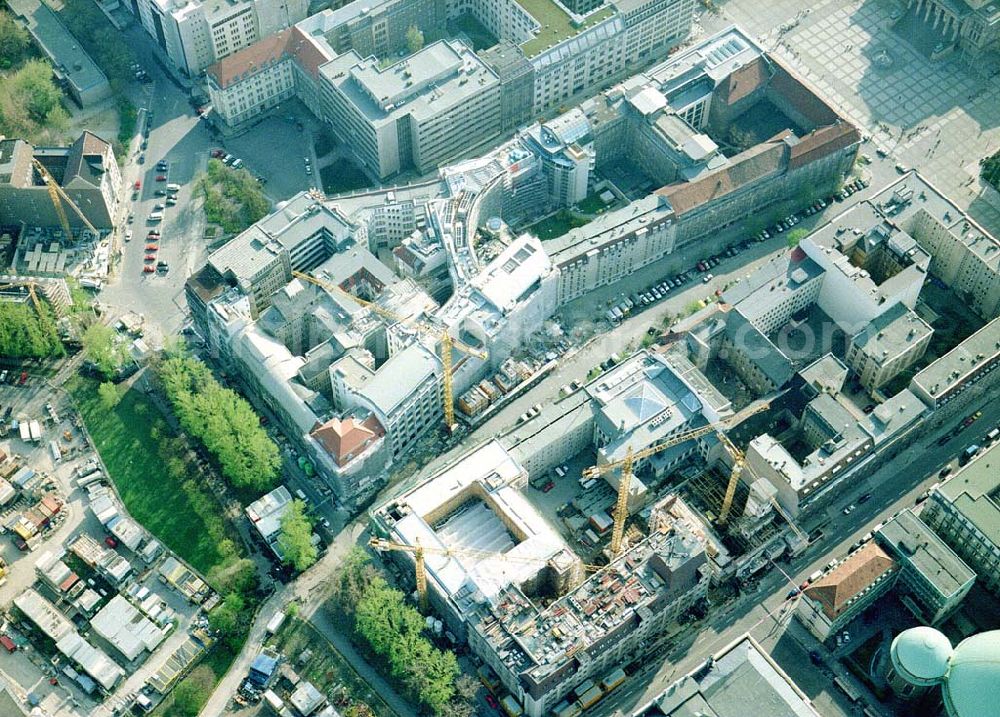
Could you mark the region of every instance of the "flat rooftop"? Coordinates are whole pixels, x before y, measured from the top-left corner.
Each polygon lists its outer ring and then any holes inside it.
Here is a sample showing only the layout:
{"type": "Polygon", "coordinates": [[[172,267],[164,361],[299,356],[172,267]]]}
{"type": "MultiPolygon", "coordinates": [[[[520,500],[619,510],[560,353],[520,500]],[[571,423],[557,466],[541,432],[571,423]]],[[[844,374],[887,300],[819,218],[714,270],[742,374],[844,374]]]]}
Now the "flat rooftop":
{"type": "Polygon", "coordinates": [[[753,639],[747,634],[715,655],[711,666],[702,666],[671,685],[649,704],[633,713],[633,717],[745,717],[749,714],[771,717],[822,717],[811,705],[809,699],[753,639]]]}
{"type": "Polygon", "coordinates": [[[933,362],[913,377],[912,384],[922,389],[935,400],[944,394],[954,385],[960,382],[968,375],[993,362],[1000,354],[1000,318],[996,318],[967,338],[946,354],[933,362]]]}
{"type": "Polygon", "coordinates": [[[997,443],[967,465],[951,478],[940,485],[935,490],[983,534],[993,546],[1000,546],[1000,443],[997,443]]]}
{"type": "Polygon", "coordinates": [[[539,30],[535,37],[521,45],[522,51],[530,58],[551,47],[558,44],[603,21],[614,14],[614,8],[608,5],[596,9],[584,18],[582,23],[577,22],[561,7],[551,0],[515,0],[521,7],[539,23],[539,30]]]}
{"type": "Polygon", "coordinates": [[[933,329],[922,319],[900,302],[875,319],[860,332],[853,337],[852,341],[866,354],[880,363],[893,359],[907,351],[914,345],[933,333],[933,329]]]}
{"type": "Polygon", "coordinates": [[[922,521],[907,508],[885,523],[876,533],[880,540],[894,549],[897,561],[909,563],[943,596],[950,597],[961,591],[976,577],[976,573],[963,561],[922,521]]]}
{"type": "Polygon", "coordinates": [[[500,82],[497,76],[474,52],[460,42],[440,40],[385,68],[380,67],[378,57],[363,58],[352,49],[322,66],[320,70],[368,122],[378,126],[395,121],[405,115],[412,115],[418,120],[446,112],[450,108],[463,104],[480,93],[488,85],[500,82]]]}
{"type": "Polygon", "coordinates": [[[58,70],[81,92],[90,92],[103,85],[108,85],[107,77],[48,6],[38,0],[10,0],[8,4],[13,12],[25,19],[29,30],[57,66],[58,70]]]}

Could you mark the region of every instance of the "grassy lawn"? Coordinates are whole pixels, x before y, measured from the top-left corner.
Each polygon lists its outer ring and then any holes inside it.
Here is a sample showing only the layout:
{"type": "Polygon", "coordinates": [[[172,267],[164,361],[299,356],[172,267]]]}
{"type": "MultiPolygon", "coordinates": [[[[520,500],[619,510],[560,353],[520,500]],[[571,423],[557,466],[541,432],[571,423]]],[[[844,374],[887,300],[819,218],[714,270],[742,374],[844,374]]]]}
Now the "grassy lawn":
{"type": "Polygon", "coordinates": [[[372,182],[355,163],[346,159],[341,159],[324,167],[320,173],[324,193],[330,195],[360,190],[372,186],[372,182]]]}
{"type": "Polygon", "coordinates": [[[563,210],[529,227],[530,230],[540,239],[544,241],[558,237],[567,233],[571,230],[585,225],[590,222],[587,219],[581,218],[563,210]]]}
{"type": "Polygon", "coordinates": [[[114,410],[108,410],[98,396],[96,380],[75,377],[66,387],[76,400],[89,432],[130,514],[167,546],[204,574],[231,558],[235,548],[227,538],[227,526],[212,495],[193,478],[199,470],[188,458],[183,440],[177,437],[143,393],[135,389],[128,390],[114,410]],[[228,543],[228,553],[222,542],[228,543]]]}
{"type": "Polygon", "coordinates": [[[308,623],[297,618],[289,617],[276,636],[267,641],[294,663],[300,675],[311,682],[323,693],[327,693],[337,685],[342,685],[350,699],[362,701],[369,706],[377,717],[395,717],[395,713],[341,655],[334,646],[308,623]],[[301,665],[297,659],[304,649],[311,649],[312,657],[301,665]]]}
{"type": "Polygon", "coordinates": [[[538,54],[550,46],[569,38],[605,19],[611,15],[613,11],[609,6],[598,10],[589,15],[584,23],[579,27],[574,26],[569,15],[552,0],[517,0],[518,4],[532,16],[541,26],[539,33],[532,39],[522,45],[522,49],[529,58],[538,54]]]}

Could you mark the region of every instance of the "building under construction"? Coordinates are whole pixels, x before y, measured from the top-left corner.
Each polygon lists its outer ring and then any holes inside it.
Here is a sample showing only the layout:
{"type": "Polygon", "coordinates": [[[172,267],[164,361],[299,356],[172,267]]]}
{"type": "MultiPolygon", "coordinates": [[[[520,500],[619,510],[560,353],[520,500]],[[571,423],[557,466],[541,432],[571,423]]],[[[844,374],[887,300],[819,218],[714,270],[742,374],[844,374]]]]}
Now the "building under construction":
{"type": "Polygon", "coordinates": [[[656,529],[604,567],[586,566],[520,491],[528,481],[526,472],[496,440],[477,447],[408,492],[374,510],[372,527],[392,556],[403,561],[407,573],[423,573],[428,604],[447,622],[449,629],[489,666],[527,715],[537,717],[596,697],[605,674],[649,651],[665,629],[705,594],[714,566],[704,531],[696,531],[684,520],[671,521],[666,511],[655,520],[656,529]]]}

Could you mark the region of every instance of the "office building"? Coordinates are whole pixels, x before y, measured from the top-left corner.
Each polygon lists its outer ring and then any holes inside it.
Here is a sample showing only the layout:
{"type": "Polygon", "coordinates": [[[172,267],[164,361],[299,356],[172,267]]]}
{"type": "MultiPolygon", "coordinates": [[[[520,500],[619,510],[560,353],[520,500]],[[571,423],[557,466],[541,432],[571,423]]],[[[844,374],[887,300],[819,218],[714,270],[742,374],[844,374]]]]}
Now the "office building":
{"type": "Polygon", "coordinates": [[[208,87],[214,113],[231,127],[237,127],[295,95],[315,96],[318,91],[319,66],[333,58],[333,53],[325,43],[302,33],[296,26],[277,33],[232,54],[207,68],[208,87]]]}
{"type": "Polygon", "coordinates": [[[953,613],[975,582],[976,573],[964,562],[922,521],[910,509],[904,509],[875,531],[875,539],[894,559],[900,567],[896,594],[921,623],[937,626],[953,613]]]}
{"type": "Polygon", "coordinates": [[[81,107],[87,108],[111,96],[112,92],[107,77],[63,24],[52,9],[40,0],[9,0],[7,6],[23,23],[37,45],[51,62],[53,73],[73,100],[81,107]]]}
{"type": "Polygon", "coordinates": [[[930,342],[933,329],[910,309],[900,302],[887,312],[876,318],[861,331],[853,336],[847,351],[846,362],[859,378],[862,385],[871,392],[878,389],[922,358],[930,342]]]}
{"type": "Polygon", "coordinates": [[[383,67],[375,55],[364,57],[352,49],[321,66],[324,113],[334,134],[351,147],[359,161],[373,177],[383,178],[413,167],[421,174],[433,170],[462,151],[494,137],[499,133],[500,109],[500,83],[496,74],[462,42],[441,40],[387,67],[383,67]]]}
{"type": "Polygon", "coordinates": [[[994,444],[948,480],[933,488],[921,514],[921,519],[935,531],[967,564],[975,567],[982,585],[995,594],[1000,594],[1000,444],[994,444]]]}
{"type": "Polygon", "coordinates": [[[896,22],[903,23],[915,22],[923,26],[922,31],[931,33],[938,41],[934,55],[935,59],[946,56],[956,51],[973,63],[987,53],[1000,47],[1000,6],[988,0],[957,0],[950,2],[943,0],[907,0],[906,11],[896,22]]]}

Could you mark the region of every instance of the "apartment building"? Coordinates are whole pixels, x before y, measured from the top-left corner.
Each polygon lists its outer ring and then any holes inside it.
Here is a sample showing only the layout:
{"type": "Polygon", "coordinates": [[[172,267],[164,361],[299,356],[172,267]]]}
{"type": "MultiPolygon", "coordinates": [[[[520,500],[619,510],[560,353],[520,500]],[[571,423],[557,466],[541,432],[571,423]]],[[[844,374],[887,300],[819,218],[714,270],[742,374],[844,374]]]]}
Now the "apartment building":
{"type": "MultiPolygon", "coordinates": [[[[122,178],[111,144],[89,131],[84,131],[69,147],[35,147],[20,139],[0,139],[0,215],[5,223],[24,223],[28,226],[60,228],[62,224],[46,187],[32,161],[39,161],[97,230],[111,230],[118,210],[122,178]]],[[[66,218],[75,230],[85,227],[79,216],[67,207],[66,218]]]]}
{"type": "Polygon", "coordinates": [[[921,514],[921,518],[968,564],[976,566],[981,584],[995,594],[1000,594],[1000,444],[994,444],[952,477],[932,490],[921,514]]]}
{"type": "Polygon", "coordinates": [[[981,381],[991,382],[997,379],[996,369],[1000,367],[1000,316],[991,321],[944,355],[917,373],[910,382],[910,389],[930,407],[937,408],[946,404],[981,381]]]}
{"type": "Polygon", "coordinates": [[[139,0],[136,5],[141,23],[145,29],[178,68],[190,76],[196,76],[211,65],[260,40],[268,37],[304,19],[308,9],[308,0],[164,0],[139,0]]]}
{"type": "Polygon", "coordinates": [[[930,342],[933,330],[926,322],[900,302],[873,321],[860,332],[852,337],[846,356],[846,362],[857,375],[862,385],[871,392],[880,388],[922,358],[930,342]]]}
{"type": "Polygon", "coordinates": [[[352,147],[358,160],[371,175],[382,178],[413,167],[420,172],[431,171],[466,148],[495,136],[499,132],[500,109],[500,86],[498,76],[461,42],[439,41],[383,69],[375,55],[364,59],[353,49],[321,67],[324,114],[334,134],[352,147]]]}

